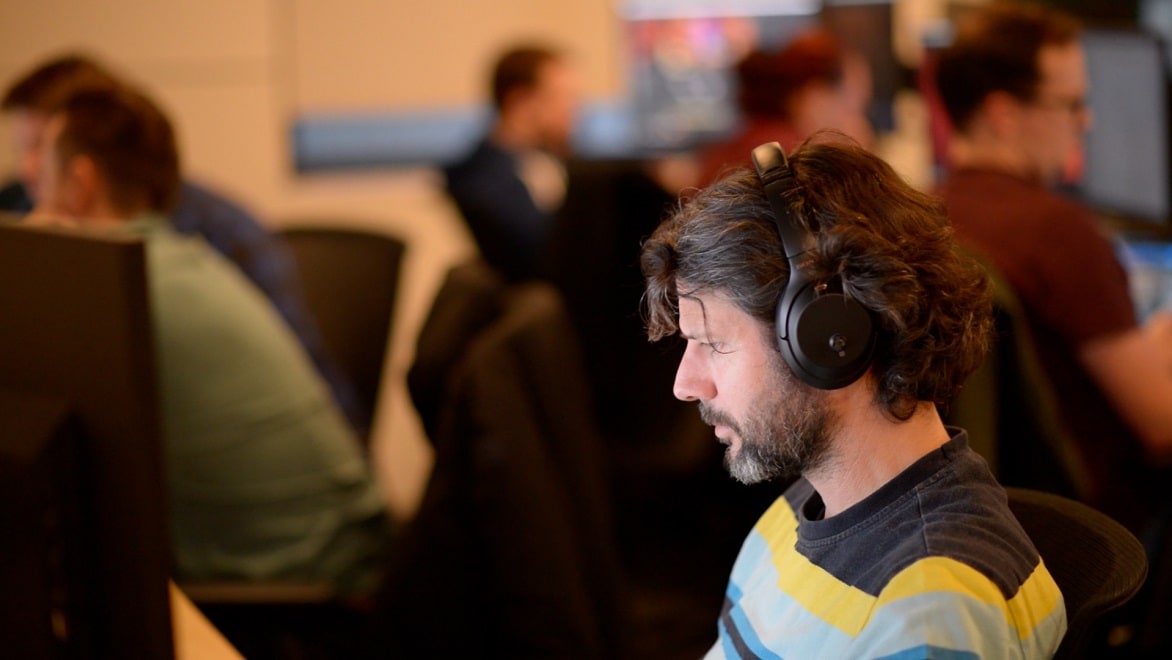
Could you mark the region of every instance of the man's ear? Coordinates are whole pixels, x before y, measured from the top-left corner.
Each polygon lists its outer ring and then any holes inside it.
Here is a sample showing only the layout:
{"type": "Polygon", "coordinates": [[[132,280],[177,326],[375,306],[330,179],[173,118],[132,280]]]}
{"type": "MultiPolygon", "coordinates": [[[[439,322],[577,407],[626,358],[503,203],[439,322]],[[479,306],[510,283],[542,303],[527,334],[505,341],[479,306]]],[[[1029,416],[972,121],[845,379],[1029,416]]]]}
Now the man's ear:
{"type": "Polygon", "coordinates": [[[986,119],[988,126],[998,137],[1017,139],[1023,107],[1023,101],[1004,91],[994,91],[984,99],[982,113],[986,119]]]}
{"type": "Polygon", "coordinates": [[[76,217],[93,217],[101,206],[106,194],[104,178],[93,159],[86,155],[80,154],[72,157],[66,166],[65,176],[68,183],[65,193],[67,204],[71,213],[76,217]]]}

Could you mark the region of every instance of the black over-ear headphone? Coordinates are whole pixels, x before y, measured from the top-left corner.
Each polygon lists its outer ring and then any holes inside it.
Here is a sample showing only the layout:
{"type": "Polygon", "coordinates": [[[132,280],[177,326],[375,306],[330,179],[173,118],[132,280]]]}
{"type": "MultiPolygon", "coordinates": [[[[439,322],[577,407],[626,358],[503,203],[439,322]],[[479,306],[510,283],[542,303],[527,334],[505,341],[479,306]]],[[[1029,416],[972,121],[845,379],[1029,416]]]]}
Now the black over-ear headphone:
{"type": "Polygon", "coordinates": [[[803,255],[813,247],[813,236],[798,223],[784,197],[796,184],[784,152],[777,141],[757,146],[752,153],[752,159],[774,213],[784,255],[789,264],[789,281],[780,296],[776,312],[776,334],[781,354],[793,373],[804,382],[819,389],[838,389],[851,384],[864,374],[873,359],[877,334],[871,313],[856,300],[843,294],[841,281],[836,278],[828,283],[813,282],[802,265],[803,255]]]}

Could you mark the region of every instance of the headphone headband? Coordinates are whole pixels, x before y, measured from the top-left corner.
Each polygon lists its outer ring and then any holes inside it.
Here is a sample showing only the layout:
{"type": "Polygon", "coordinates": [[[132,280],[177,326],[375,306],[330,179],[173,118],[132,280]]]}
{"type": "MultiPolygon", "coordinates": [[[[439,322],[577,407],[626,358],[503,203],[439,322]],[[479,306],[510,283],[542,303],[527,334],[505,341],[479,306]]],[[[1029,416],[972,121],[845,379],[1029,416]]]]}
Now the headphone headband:
{"type": "Polygon", "coordinates": [[[798,223],[789,204],[783,196],[797,185],[784,151],[778,142],[769,142],[756,147],[751,154],[757,172],[762,182],[767,197],[774,212],[773,217],[781,239],[784,253],[791,266],[791,274],[794,270],[794,262],[797,257],[811,248],[812,237],[798,223]]]}

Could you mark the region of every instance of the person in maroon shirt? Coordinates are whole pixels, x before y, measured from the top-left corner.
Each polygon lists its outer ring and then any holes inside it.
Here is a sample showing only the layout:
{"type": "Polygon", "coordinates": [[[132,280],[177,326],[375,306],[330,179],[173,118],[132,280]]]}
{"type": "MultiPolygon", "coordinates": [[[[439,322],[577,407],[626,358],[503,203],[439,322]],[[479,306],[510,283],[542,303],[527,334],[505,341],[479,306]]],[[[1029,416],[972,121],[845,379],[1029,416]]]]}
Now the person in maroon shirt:
{"type": "Polygon", "coordinates": [[[1169,503],[1167,486],[1156,487],[1156,470],[1167,470],[1172,457],[1172,316],[1156,315],[1144,326],[1137,325],[1125,274],[1109,239],[1088,210],[1053,192],[1052,187],[1061,180],[1092,119],[1085,101],[1089,84],[1077,24],[1064,14],[1036,6],[995,4],[973,13],[958,29],[953,44],[938,55],[936,86],[953,128],[949,149],[950,173],[940,190],[959,240],[991,262],[1015,292],[1023,305],[1040,361],[1053,384],[1064,423],[1091,472],[1091,502],[1139,531],[1169,503]]]}

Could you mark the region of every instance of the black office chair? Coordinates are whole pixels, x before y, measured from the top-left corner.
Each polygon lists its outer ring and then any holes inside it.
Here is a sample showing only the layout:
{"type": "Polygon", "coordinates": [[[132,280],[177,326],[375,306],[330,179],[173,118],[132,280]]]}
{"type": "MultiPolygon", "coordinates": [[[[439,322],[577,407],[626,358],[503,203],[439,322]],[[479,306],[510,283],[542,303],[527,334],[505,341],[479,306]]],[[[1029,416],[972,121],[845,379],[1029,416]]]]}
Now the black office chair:
{"type": "Polygon", "coordinates": [[[475,338],[504,313],[507,284],[501,274],[477,257],[450,267],[417,339],[415,358],[406,375],[408,390],[429,440],[435,438],[442,406],[448,395],[449,382],[475,338]]]}
{"type": "Polygon", "coordinates": [[[1148,568],[1145,550],[1139,541],[1122,525],[1106,515],[1086,505],[1051,493],[1012,487],[1007,489],[1010,508],[1034,543],[1063,594],[1067,612],[1068,631],[1057,652],[1055,658],[1083,658],[1100,641],[1102,618],[1134,597],[1144,583],[1148,568]]]}
{"type": "Polygon", "coordinates": [[[307,304],[321,331],[326,351],[354,386],[361,405],[371,414],[376,411],[405,245],[396,237],[371,231],[299,223],[285,228],[281,232],[294,255],[307,304]]]}
{"type": "Polygon", "coordinates": [[[970,446],[987,460],[994,473],[1003,485],[1046,491],[1085,501],[1089,495],[1089,471],[1081,454],[1062,421],[1052,383],[1039,362],[1025,312],[1013,289],[987,258],[970,251],[971,256],[985,268],[992,285],[995,335],[991,350],[979,369],[969,377],[959,395],[942,413],[945,421],[968,430],[970,446]]]}

